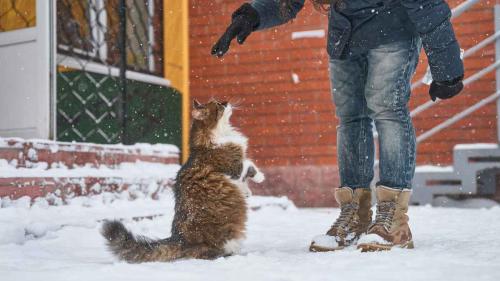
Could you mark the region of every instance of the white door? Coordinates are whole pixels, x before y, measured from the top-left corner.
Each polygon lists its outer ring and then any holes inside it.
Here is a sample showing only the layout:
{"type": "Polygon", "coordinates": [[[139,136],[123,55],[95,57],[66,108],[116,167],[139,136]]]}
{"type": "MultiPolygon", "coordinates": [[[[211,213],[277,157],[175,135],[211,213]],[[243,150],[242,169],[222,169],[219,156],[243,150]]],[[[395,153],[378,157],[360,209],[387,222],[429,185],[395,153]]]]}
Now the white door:
{"type": "Polygon", "coordinates": [[[52,61],[53,55],[52,32],[54,24],[51,18],[54,5],[52,0],[0,0],[0,8],[3,16],[0,20],[0,137],[42,138],[44,139],[53,138],[53,101],[51,75],[53,65],[52,61]]]}

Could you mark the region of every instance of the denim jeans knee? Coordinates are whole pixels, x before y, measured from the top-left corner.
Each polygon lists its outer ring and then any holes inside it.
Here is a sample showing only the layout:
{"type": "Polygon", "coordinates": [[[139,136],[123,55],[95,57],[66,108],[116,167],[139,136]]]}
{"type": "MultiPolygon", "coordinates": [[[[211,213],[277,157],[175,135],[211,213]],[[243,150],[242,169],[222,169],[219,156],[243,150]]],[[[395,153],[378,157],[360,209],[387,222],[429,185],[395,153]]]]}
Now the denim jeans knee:
{"type": "Polygon", "coordinates": [[[411,183],[414,174],[416,149],[415,134],[407,106],[410,96],[411,78],[416,68],[421,44],[419,38],[408,41],[397,42],[380,46],[360,56],[343,60],[331,60],[330,69],[333,97],[336,107],[336,113],[340,121],[337,142],[341,185],[355,188],[360,187],[368,187],[373,178],[374,152],[372,125],[372,119],[379,134],[380,166],[380,181],[376,184],[396,188],[411,188],[411,183]]]}

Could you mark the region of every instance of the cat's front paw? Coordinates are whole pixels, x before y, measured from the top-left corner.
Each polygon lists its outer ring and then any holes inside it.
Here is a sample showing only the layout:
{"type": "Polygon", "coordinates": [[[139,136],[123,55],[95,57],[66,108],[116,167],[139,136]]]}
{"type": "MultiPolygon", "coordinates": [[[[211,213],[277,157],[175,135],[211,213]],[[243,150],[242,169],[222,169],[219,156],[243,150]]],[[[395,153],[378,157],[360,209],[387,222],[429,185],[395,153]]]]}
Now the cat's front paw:
{"type": "Polygon", "coordinates": [[[257,173],[250,179],[256,183],[262,183],[265,179],[265,175],[261,171],[257,171],[257,173]]]}
{"type": "Polygon", "coordinates": [[[261,183],[265,180],[265,176],[264,175],[251,160],[247,159],[246,159],[243,164],[243,170],[246,171],[242,176],[242,181],[246,181],[244,180],[249,179],[256,183],[261,183]]]}

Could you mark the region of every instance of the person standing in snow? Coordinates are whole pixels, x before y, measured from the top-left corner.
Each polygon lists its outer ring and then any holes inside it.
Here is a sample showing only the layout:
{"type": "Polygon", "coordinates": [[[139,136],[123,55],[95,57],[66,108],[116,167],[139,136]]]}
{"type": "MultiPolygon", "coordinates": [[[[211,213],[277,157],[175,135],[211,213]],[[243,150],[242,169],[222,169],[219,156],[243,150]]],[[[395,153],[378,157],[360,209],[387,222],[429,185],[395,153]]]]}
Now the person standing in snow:
{"type": "MultiPolygon", "coordinates": [[[[341,208],[341,213],[326,234],[314,238],[310,247],[310,251],[329,251],[338,250],[354,244],[363,251],[387,250],[393,247],[413,248],[412,236],[408,223],[407,213],[415,167],[416,149],[415,133],[407,104],[410,98],[411,78],[415,71],[422,45],[427,55],[433,80],[429,92],[431,100],[455,97],[463,88],[464,70],[459,47],[450,21],[451,11],[445,0],[311,0],[316,7],[327,7],[329,14],[327,49],[330,59],[330,76],[333,98],[339,120],[337,143],[341,187],[335,189],[335,197],[341,208]],[[372,129],[373,121],[379,134],[380,168],[380,180],[376,185],[377,206],[375,220],[372,221],[370,184],[374,176],[374,143],[372,129]]],[[[250,3],[245,3],[232,14],[232,22],[212,49],[212,54],[220,58],[228,51],[231,41],[236,38],[241,45],[252,32],[283,24],[294,18],[303,7],[305,0],[254,0],[250,3]]]]}

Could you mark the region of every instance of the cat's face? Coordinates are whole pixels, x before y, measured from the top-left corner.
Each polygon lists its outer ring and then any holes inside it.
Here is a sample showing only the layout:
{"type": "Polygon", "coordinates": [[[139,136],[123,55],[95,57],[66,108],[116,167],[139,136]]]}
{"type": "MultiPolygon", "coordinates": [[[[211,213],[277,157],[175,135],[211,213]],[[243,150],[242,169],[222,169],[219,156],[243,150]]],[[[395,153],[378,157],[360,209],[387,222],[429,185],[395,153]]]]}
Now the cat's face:
{"type": "Polygon", "coordinates": [[[232,113],[232,109],[231,105],[227,102],[221,102],[214,100],[212,100],[207,103],[203,104],[194,99],[192,113],[193,122],[208,128],[215,128],[217,124],[221,121],[225,121],[229,122],[229,117],[230,119],[232,113]]]}

